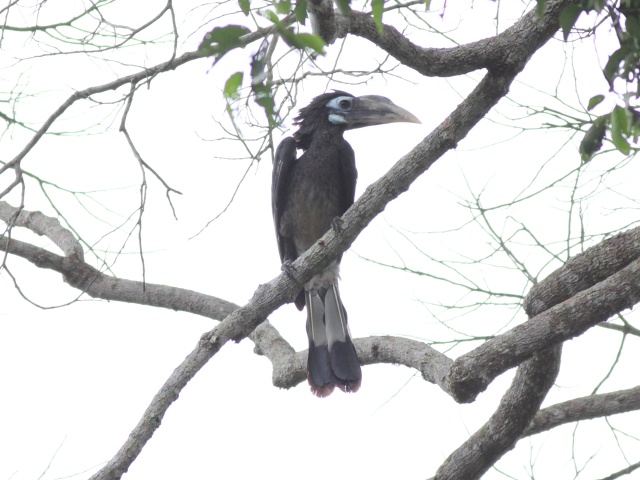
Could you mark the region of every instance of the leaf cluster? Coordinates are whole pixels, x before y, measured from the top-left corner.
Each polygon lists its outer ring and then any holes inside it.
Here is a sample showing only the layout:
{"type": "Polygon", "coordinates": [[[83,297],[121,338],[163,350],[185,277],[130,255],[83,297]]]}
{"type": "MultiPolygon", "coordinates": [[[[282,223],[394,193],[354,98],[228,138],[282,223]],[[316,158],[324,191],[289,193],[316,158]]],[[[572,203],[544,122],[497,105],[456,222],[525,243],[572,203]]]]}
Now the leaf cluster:
{"type": "MultiPolygon", "coordinates": [[[[640,0],[580,0],[579,2],[566,6],[558,17],[565,41],[567,41],[579,18],[584,13],[595,13],[601,24],[609,25],[615,32],[619,47],[609,57],[602,71],[609,86],[609,92],[619,97],[624,105],[616,105],[610,113],[593,118],[591,125],[583,137],[579,149],[582,161],[589,161],[602,147],[607,131],[610,133],[611,140],[616,149],[625,155],[630,155],[633,144],[637,143],[640,132],[639,120],[640,114],[637,108],[630,104],[630,97],[640,98],[640,0]]],[[[588,105],[589,112],[605,99],[605,94],[600,94],[591,98],[588,105]]],[[[538,0],[538,12],[544,12],[546,0],[538,0]]]]}
{"type": "MultiPolygon", "coordinates": [[[[580,144],[579,150],[583,162],[589,161],[602,147],[607,131],[610,132],[611,140],[616,149],[625,155],[629,155],[632,149],[629,140],[636,144],[640,136],[640,111],[631,107],[627,107],[615,106],[610,114],[599,116],[593,121],[591,126],[585,134],[580,144]]],[[[588,109],[592,109],[604,99],[604,95],[598,95],[591,98],[588,109]]]]}

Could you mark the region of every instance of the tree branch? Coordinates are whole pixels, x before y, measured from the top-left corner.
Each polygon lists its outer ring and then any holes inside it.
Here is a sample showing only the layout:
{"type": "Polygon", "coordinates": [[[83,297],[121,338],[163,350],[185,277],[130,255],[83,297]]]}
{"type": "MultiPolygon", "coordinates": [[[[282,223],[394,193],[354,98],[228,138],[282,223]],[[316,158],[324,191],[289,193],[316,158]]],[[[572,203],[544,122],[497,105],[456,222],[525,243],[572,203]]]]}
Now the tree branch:
{"type": "MultiPolygon", "coordinates": [[[[62,274],[66,283],[95,298],[133,303],[187,312],[216,320],[222,320],[240,307],[235,304],[216,297],[185,289],[118,278],[106,274],[84,262],[80,243],[55,219],[38,212],[20,211],[0,200],[0,219],[6,222],[15,217],[14,226],[27,228],[38,235],[46,236],[64,252],[66,256],[61,256],[39,247],[14,239],[0,238],[0,249],[23,258],[40,268],[50,269],[62,274]]],[[[420,371],[426,380],[445,388],[446,384],[444,380],[452,360],[429,346],[417,341],[398,337],[384,336],[354,340],[361,360],[364,365],[379,363],[401,364],[420,371]]],[[[248,336],[256,344],[256,354],[267,356],[273,366],[273,384],[281,388],[291,388],[306,379],[306,350],[297,353],[266,320],[248,336]]]]}
{"type": "Polygon", "coordinates": [[[631,307],[640,300],[640,228],[636,228],[604,241],[573,258],[537,286],[532,287],[531,292],[525,300],[525,308],[529,314],[537,310],[543,312],[506,333],[489,340],[471,352],[460,357],[454,363],[451,374],[452,391],[459,401],[471,401],[492,382],[496,376],[517,365],[537,351],[575,337],[601,322],[605,321],[614,314],[631,307]]]}
{"type": "Polygon", "coordinates": [[[498,70],[519,64],[523,66],[532,54],[548,41],[559,28],[557,20],[560,11],[566,6],[575,2],[572,0],[547,1],[544,15],[540,18],[534,8],[512,26],[499,35],[460,46],[449,48],[426,48],[414,44],[395,28],[385,24],[381,33],[369,14],[356,12],[349,15],[336,15],[338,23],[337,32],[342,37],[349,33],[367,39],[391,55],[403,64],[426,76],[434,76],[445,77],[459,75],[481,69],[498,70]]]}
{"type": "MultiPolygon", "coordinates": [[[[200,51],[187,52],[180,56],[130,75],[124,76],[110,82],[75,92],[52,113],[18,154],[10,161],[0,167],[0,174],[18,164],[33,148],[48,131],[54,122],[67,110],[79,100],[88,98],[99,93],[115,90],[125,85],[135,85],[160,73],[172,70],[191,61],[206,57],[200,51]]],[[[238,46],[243,47],[265,36],[273,31],[273,26],[259,29],[243,37],[238,46]]]]}
{"type": "Polygon", "coordinates": [[[630,465],[627,467],[612,474],[600,479],[601,480],[615,480],[632,472],[640,468],[640,462],[636,462],[635,464],[630,465]]]}
{"type": "Polygon", "coordinates": [[[311,0],[306,4],[313,33],[320,36],[324,40],[327,45],[333,44],[336,38],[336,17],[334,12],[332,0],[311,0]]]}
{"type": "Polygon", "coordinates": [[[497,409],[485,425],[476,432],[445,460],[436,473],[435,480],[473,479],[480,478],[497,460],[514,447],[522,433],[538,410],[559,372],[561,348],[554,347],[538,354],[520,366],[510,388],[503,397],[497,409]]]}
{"type": "MultiPolygon", "coordinates": [[[[511,387],[503,397],[499,407],[486,424],[473,435],[446,460],[436,473],[436,479],[478,478],[485,472],[505,453],[514,447],[519,438],[535,433],[544,425],[550,428],[572,420],[567,411],[571,411],[574,421],[594,415],[634,410],[639,408],[636,389],[567,402],[536,413],[559,372],[561,344],[537,353],[519,367],[511,387]]],[[[557,304],[568,300],[574,294],[590,287],[612,275],[632,262],[640,255],[638,238],[640,229],[636,228],[604,241],[573,258],[538,285],[533,287],[525,299],[525,309],[532,319],[527,323],[531,324],[557,304]],[[586,266],[590,266],[588,275],[581,275],[586,266]]],[[[496,343],[497,350],[487,354],[496,357],[515,346],[496,343]]],[[[455,361],[450,373],[451,379],[456,377],[458,362],[464,356],[455,361]]],[[[488,342],[471,352],[471,357],[485,347],[488,342]]],[[[472,359],[468,366],[475,371],[477,365],[472,359]]],[[[461,394],[456,388],[463,385],[458,384],[453,387],[453,394],[461,394]]],[[[473,391],[483,383],[478,381],[473,391]]],[[[525,334],[521,341],[528,341],[525,334]]]]}
{"type": "Polygon", "coordinates": [[[539,411],[524,431],[522,437],[534,435],[568,423],[597,418],[633,411],[640,410],[640,385],[634,388],[603,394],[591,395],[566,401],[546,408],[539,411]]]}
{"type": "Polygon", "coordinates": [[[560,268],[551,273],[543,282],[533,286],[525,299],[523,307],[530,317],[534,311],[541,312],[597,284],[640,258],[640,228],[634,228],[604,240],[598,244],[571,258],[560,268]]]}

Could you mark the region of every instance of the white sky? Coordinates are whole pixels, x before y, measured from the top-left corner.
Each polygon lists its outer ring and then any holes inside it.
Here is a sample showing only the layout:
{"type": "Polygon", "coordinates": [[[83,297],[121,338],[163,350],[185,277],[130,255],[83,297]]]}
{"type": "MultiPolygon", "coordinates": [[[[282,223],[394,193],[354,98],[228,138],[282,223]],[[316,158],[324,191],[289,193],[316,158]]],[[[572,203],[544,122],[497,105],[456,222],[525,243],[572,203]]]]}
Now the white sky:
{"type": "MultiPolygon", "coordinates": [[[[252,353],[252,343],[225,346],[185,389],[125,479],[293,478],[424,478],[432,475],[445,458],[488,418],[511,379],[512,371],[497,379],[474,404],[461,406],[406,368],[386,365],[365,366],[363,386],[355,396],[337,392],[322,401],[312,396],[305,383],[287,392],[272,387],[270,362],[252,353]]],[[[0,378],[4,387],[0,411],[0,480],[87,478],[117,451],[162,383],[214,322],[184,313],[87,299],[64,308],[41,310],[19,297],[8,274],[0,273],[0,378]]],[[[253,45],[212,66],[208,60],[195,62],[158,78],[136,95],[127,125],[142,155],[182,196],[174,199],[179,221],[173,221],[161,184],[152,179],[143,229],[147,281],[192,289],[243,304],[257,287],[280,273],[270,209],[270,158],[251,168],[231,208],[195,239],[189,239],[226,205],[248,163],[217,158],[243,155],[237,144],[201,140],[220,137],[215,120],[223,117],[219,91],[229,73],[244,67],[253,45]]],[[[567,143],[567,133],[551,130],[522,133],[498,124],[527,113],[504,100],[495,112],[372,223],[343,258],[341,288],[355,337],[388,333],[441,341],[451,333],[429,313],[436,313],[449,327],[480,335],[489,335],[525,319],[511,307],[485,307],[462,317],[420,304],[456,301],[461,293],[442,283],[378,268],[357,255],[400,264],[396,251],[412,267],[439,274],[438,267],[419,255],[393,228],[418,232],[412,239],[435,258],[479,257],[489,249],[488,238],[473,226],[457,234],[434,233],[465,224],[470,214],[459,201],[483,190],[484,205],[503,203],[525,188],[544,164],[548,164],[534,183],[539,186],[579,165],[578,138],[567,143]]],[[[115,119],[105,133],[88,136],[46,137],[28,156],[23,167],[65,187],[85,190],[130,187],[97,195],[115,214],[93,205],[99,221],[89,216],[67,196],[56,193],[58,201],[92,242],[110,230],[103,222],[118,223],[137,207],[139,171],[110,108],[82,102],[54,125],[56,131],[86,125],[97,118],[115,119]]],[[[354,86],[328,85],[355,94],[382,94],[416,114],[424,124],[380,126],[347,133],[359,163],[359,194],[446,117],[482,75],[451,79],[422,79],[408,70],[397,70],[412,83],[390,76],[354,86]]],[[[607,89],[588,42],[576,46],[577,86],[571,68],[572,46],[554,40],[535,55],[509,96],[522,104],[562,106],[538,90],[552,93],[560,76],[559,99],[573,105],[607,89]]],[[[44,93],[28,100],[23,112],[32,122],[41,121],[75,89],[106,82],[131,69],[77,57],[56,57],[14,66],[2,74],[3,91],[9,90],[24,65],[27,91],[44,93]]],[[[545,405],[588,394],[609,369],[619,347],[619,335],[599,328],[567,344],[561,375],[545,405]]],[[[570,425],[523,441],[497,465],[515,478],[525,478],[533,461],[537,478],[574,478],[570,425]]],[[[493,217],[498,228],[513,228],[509,215],[526,222],[545,243],[566,239],[568,180],[555,190],[493,217]]],[[[597,452],[584,478],[598,478],[626,466],[605,423],[582,423],[577,432],[590,432],[576,441],[576,461],[579,467],[597,452]]],[[[40,270],[13,257],[8,263],[28,298],[44,306],[61,305],[79,294],[62,283],[60,275],[40,270]]],[[[455,37],[464,42],[493,34],[496,3],[476,1],[470,10],[448,5],[444,21],[434,13],[429,19],[444,29],[460,26],[455,37]]],[[[606,192],[585,205],[587,224],[592,233],[619,228],[635,220],[632,210],[610,211],[620,197],[606,192]]],[[[269,318],[296,349],[306,348],[304,314],[287,304],[269,318]]],[[[468,274],[498,290],[522,293],[523,275],[495,267],[471,267],[468,274]]],[[[638,383],[627,378],[638,339],[631,338],[603,391],[628,388],[638,383]]],[[[611,173],[606,184],[637,199],[637,167],[630,163],[624,173],[611,173]]],[[[114,268],[120,277],[141,280],[140,262],[130,242],[114,268]]],[[[31,135],[17,129],[2,139],[1,160],[9,160],[31,135]]],[[[350,38],[345,45],[345,65],[371,65],[362,53],[365,42],[350,38]]],[[[129,60],[150,65],[168,58],[168,45],[160,56],[156,50],[127,52],[129,60]]],[[[523,244],[517,248],[536,272],[547,258],[523,244]]],[[[33,183],[27,191],[27,208],[50,212],[33,183]]],[[[325,82],[309,81],[300,94],[300,107],[326,87],[325,82]]],[[[595,160],[585,179],[620,162],[618,155],[595,160]]],[[[8,65],[13,52],[26,52],[16,43],[0,52],[1,65],[8,65]]],[[[100,243],[99,248],[119,249],[123,235],[112,235],[100,243]]],[[[501,29],[520,14],[501,4],[501,29]]],[[[611,420],[621,428],[639,422],[639,414],[611,420]]],[[[541,117],[517,120],[518,125],[540,125],[541,117]]],[[[192,48],[200,39],[194,35],[179,50],[192,48]]],[[[205,13],[196,10],[185,22],[197,22],[205,13]]],[[[332,52],[319,62],[329,67],[335,59],[332,52]]],[[[476,344],[465,344],[449,354],[455,356],[476,344]]],[[[638,445],[623,437],[629,452],[638,445]]],[[[507,478],[493,470],[485,478],[507,478]]]]}

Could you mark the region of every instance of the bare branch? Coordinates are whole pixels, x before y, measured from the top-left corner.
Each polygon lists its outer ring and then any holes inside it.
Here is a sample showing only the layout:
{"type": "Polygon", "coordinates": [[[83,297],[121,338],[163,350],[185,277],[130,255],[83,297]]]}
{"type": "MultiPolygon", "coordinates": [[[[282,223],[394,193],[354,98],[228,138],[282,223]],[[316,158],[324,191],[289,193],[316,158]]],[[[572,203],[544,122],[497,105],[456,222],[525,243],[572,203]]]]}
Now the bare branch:
{"type": "Polygon", "coordinates": [[[597,326],[604,328],[612,330],[618,331],[624,334],[629,334],[640,337],[640,329],[634,327],[628,323],[624,325],[619,325],[611,323],[602,323],[597,326]]]}
{"type": "Polygon", "coordinates": [[[614,480],[619,478],[625,475],[627,475],[640,468],[640,462],[636,462],[635,464],[630,465],[627,467],[612,474],[600,479],[601,480],[614,480]]]}
{"type": "Polygon", "coordinates": [[[63,252],[65,256],[75,257],[83,261],[84,255],[82,248],[77,240],[69,231],[62,227],[57,220],[46,216],[39,212],[28,212],[28,211],[11,207],[6,202],[0,201],[0,220],[12,225],[26,228],[39,235],[46,236],[63,252]]]}
{"type": "Polygon", "coordinates": [[[640,409],[640,386],[633,388],[604,394],[590,395],[585,397],[574,399],[548,407],[539,411],[524,431],[522,437],[534,435],[565,424],[628,412],[640,409]]]}
{"type": "MultiPolygon", "coordinates": [[[[122,77],[108,83],[78,91],[73,94],[54,111],[47,119],[21,151],[10,161],[0,167],[0,174],[19,163],[33,148],[37,144],[41,137],[47,133],[52,125],[65,111],[79,100],[86,99],[96,94],[114,90],[128,84],[135,85],[142,81],[159,73],[169,71],[187,63],[205,57],[200,51],[186,52],[180,56],[161,63],[133,74],[122,77]]],[[[272,27],[255,30],[256,31],[246,35],[241,40],[240,45],[244,46],[264,37],[274,29],[272,27]]]]}

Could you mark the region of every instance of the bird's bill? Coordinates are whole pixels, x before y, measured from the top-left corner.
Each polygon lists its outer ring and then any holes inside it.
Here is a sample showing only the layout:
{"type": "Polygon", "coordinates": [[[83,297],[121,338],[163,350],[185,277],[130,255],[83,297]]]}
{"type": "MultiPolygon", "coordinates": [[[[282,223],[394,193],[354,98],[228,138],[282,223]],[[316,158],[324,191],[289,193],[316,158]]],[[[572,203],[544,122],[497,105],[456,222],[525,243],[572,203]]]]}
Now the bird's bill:
{"type": "Polygon", "coordinates": [[[347,129],[352,129],[383,124],[400,122],[421,123],[417,117],[408,111],[394,104],[390,100],[385,97],[379,96],[363,96],[355,98],[352,107],[345,116],[347,124],[347,129]]]}

